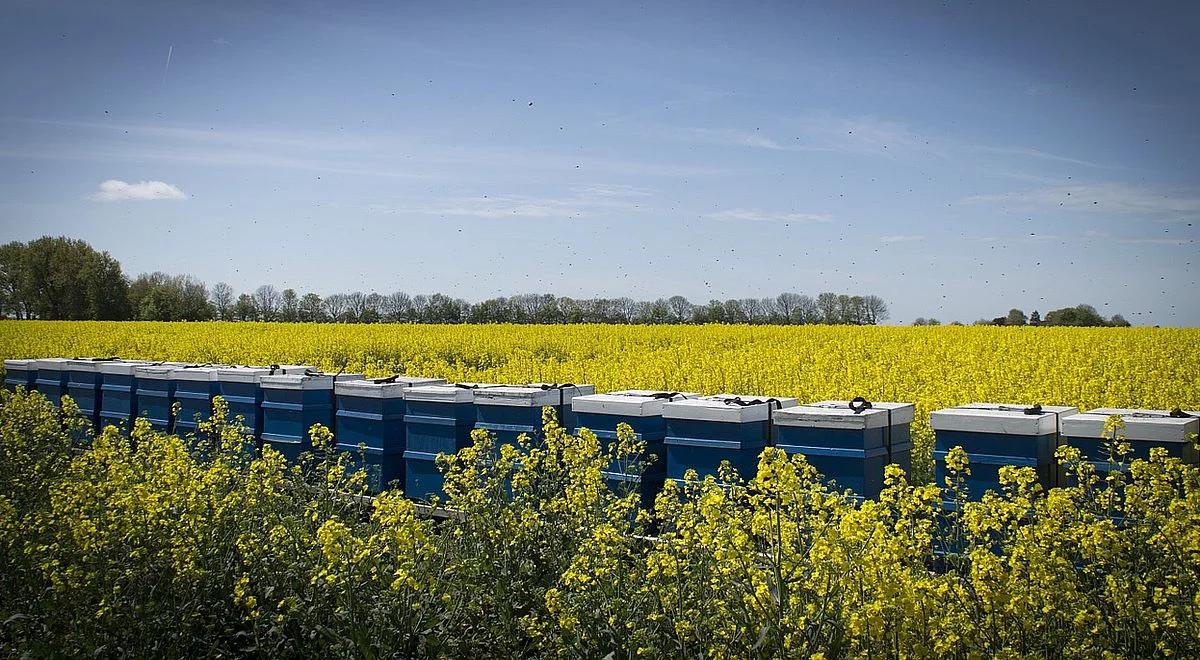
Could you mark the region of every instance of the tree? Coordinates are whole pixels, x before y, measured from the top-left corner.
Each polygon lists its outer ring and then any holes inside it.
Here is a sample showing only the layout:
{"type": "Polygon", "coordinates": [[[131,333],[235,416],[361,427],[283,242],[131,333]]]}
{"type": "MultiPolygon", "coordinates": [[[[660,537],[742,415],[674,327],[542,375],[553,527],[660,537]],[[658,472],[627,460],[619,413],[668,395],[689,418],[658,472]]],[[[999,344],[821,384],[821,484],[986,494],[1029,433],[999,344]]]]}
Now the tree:
{"type": "Polygon", "coordinates": [[[865,313],[865,323],[874,325],[888,320],[890,315],[888,307],[886,303],[881,297],[874,295],[863,296],[863,302],[865,313]]]}
{"type": "Polygon", "coordinates": [[[1034,326],[1038,326],[1042,324],[1042,320],[1040,314],[1037,310],[1034,310],[1030,316],[1028,321],[1029,325],[1034,326]]]}
{"type": "Polygon", "coordinates": [[[95,319],[118,320],[130,318],[127,283],[118,261],[106,252],[98,252],[83,240],[46,236],[25,244],[16,242],[0,246],[0,315],[29,318],[73,320],[95,319]]]}
{"type": "Polygon", "coordinates": [[[281,296],[277,290],[271,284],[264,284],[256,289],[253,295],[254,301],[260,317],[262,321],[272,321],[276,320],[281,300],[281,296]]]}
{"type": "Polygon", "coordinates": [[[1008,313],[1004,325],[1015,326],[1023,326],[1027,324],[1027,320],[1026,316],[1022,310],[1013,307],[1008,313]]]}
{"type": "Polygon", "coordinates": [[[325,312],[329,319],[334,322],[344,322],[349,305],[347,294],[335,293],[326,297],[323,302],[325,312]]]}
{"type": "Polygon", "coordinates": [[[838,294],[830,292],[825,292],[818,295],[816,302],[820,317],[820,322],[827,324],[835,324],[843,322],[839,316],[838,294]]]}
{"type": "Polygon", "coordinates": [[[1115,327],[1129,327],[1132,325],[1120,314],[1115,314],[1110,318],[1109,325],[1115,327]]]}
{"type": "Polygon", "coordinates": [[[411,299],[406,292],[394,292],[383,299],[381,310],[384,320],[392,322],[396,322],[404,320],[411,310],[411,299]]]}
{"type": "Polygon", "coordinates": [[[324,311],[323,302],[320,296],[315,293],[310,292],[303,295],[298,304],[298,320],[302,322],[318,322],[324,320],[325,316],[324,311]]]}
{"type": "Polygon", "coordinates": [[[1042,325],[1051,326],[1070,326],[1097,327],[1107,325],[1107,323],[1094,307],[1086,304],[1081,304],[1074,307],[1064,308],[1047,312],[1042,325]]]}
{"type": "Polygon", "coordinates": [[[234,318],[239,321],[253,321],[258,319],[258,311],[254,299],[251,295],[243,293],[237,299],[233,307],[232,313],[234,318]]]}
{"type": "Polygon", "coordinates": [[[922,317],[917,317],[912,323],[913,326],[923,326],[927,325],[926,319],[922,317]]]}
{"type": "Polygon", "coordinates": [[[926,325],[931,326],[940,326],[941,322],[935,318],[930,318],[926,320],[926,325]]]}
{"type": "Polygon", "coordinates": [[[285,288],[281,294],[278,315],[280,320],[286,322],[297,322],[299,314],[299,301],[297,293],[293,288],[285,288]]]}
{"type": "Polygon", "coordinates": [[[380,321],[382,317],[381,310],[384,300],[383,296],[377,293],[371,293],[366,295],[363,303],[362,312],[359,317],[359,322],[366,323],[376,323],[380,321]]]}
{"type": "Polygon", "coordinates": [[[209,302],[209,295],[205,284],[187,275],[170,275],[160,272],[139,275],[128,287],[128,299],[134,317],[142,320],[165,321],[199,321],[211,319],[214,309],[209,302]]]}
{"type": "Polygon", "coordinates": [[[230,285],[224,282],[218,282],[211,288],[210,295],[210,300],[213,306],[216,318],[225,321],[230,320],[233,316],[233,308],[235,300],[234,290],[230,285]]]}
{"type": "Polygon", "coordinates": [[[666,300],[670,318],[675,323],[688,323],[692,321],[694,312],[694,305],[686,298],[679,295],[674,295],[666,300]]]}

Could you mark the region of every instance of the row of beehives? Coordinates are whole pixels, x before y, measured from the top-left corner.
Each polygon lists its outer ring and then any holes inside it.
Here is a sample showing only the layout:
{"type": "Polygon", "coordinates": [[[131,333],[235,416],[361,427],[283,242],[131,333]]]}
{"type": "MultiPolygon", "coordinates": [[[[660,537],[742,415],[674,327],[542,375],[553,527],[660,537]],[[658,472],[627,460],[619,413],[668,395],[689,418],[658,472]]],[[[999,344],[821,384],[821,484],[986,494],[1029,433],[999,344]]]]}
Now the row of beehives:
{"type": "MultiPolygon", "coordinates": [[[[376,491],[394,483],[419,500],[442,494],[442,477],[434,462],[439,453],[452,453],[469,444],[472,429],[489,429],[500,443],[513,443],[521,433],[540,435],[542,407],[551,406],[567,429],[590,428],[605,444],[615,441],[618,423],[628,423],[656,459],[642,464],[611,464],[606,474],[611,483],[652,498],[666,479],[682,479],[689,470],[712,475],[726,459],[744,476],[752,475],[763,447],[772,446],[803,455],[825,478],[864,497],[878,496],[887,463],[910,468],[912,403],[872,403],[861,399],[800,404],[793,398],[628,390],[599,394],[589,385],[542,383],[519,385],[448,383],[441,379],[400,376],[368,380],[357,374],[324,374],[302,365],[263,367],[198,365],[127,360],[54,358],[38,360],[5,360],[5,387],[36,389],[55,402],[66,393],[98,427],[111,424],[127,430],[133,418],[144,417],[160,430],[185,434],[210,413],[213,397],[221,395],[255,438],[295,461],[311,447],[306,432],[316,422],[333,429],[340,449],[353,452],[367,472],[369,487],[376,491]]],[[[1197,416],[1177,411],[1098,409],[1082,413],[1071,407],[972,404],[932,412],[938,483],[942,478],[947,450],[961,445],[970,455],[971,471],[966,484],[972,498],[999,487],[999,467],[1009,465],[1034,467],[1044,487],[1061,482],[1053,451],[1064,442],[1077,447],[1102,470],[1112,469],[1105,454],[1104,425],[1110,414],[1122,415],[1133,458],[1146,458],[1151,447],[1163,447],[1170,454],[1196,464],[1198,452],[1190,439],[1199,429],[1197,416]]]]}

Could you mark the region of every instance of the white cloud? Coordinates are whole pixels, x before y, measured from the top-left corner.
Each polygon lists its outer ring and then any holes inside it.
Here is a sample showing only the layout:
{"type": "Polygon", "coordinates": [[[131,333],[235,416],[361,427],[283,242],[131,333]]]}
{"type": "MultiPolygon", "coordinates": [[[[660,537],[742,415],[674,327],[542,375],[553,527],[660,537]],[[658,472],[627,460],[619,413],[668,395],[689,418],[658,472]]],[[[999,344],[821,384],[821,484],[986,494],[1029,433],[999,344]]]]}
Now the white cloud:
{"type": "Polygon", "coordinates": [[[878,237],[879,242],[887,244],[907,242],[915,242],[924,240],[924,235],[886,235],[878,237]]]}
{"type": "Polygon", "coordinates": [[[1111,213],[1134,214],[1179,220],[1200,214],[1200,197],[1173,190],[1115,182],[1100,182],[1046,187],[1023,191],[977,195],[966,198],[963,202],[978,204],[992,204],[1021,209],[1049,209],[1060,208],[1077,210],[1090,209],[1111,213]]]}
{"type": "Polygon", "coordinates": [[[187,195],[175,185],[160,181],[144,181],[132,183],[114,179],[110,179],[101,183],[97,192],[90,196],[92,200],[99,201],[133,201],[175,199],[187,199],[187,195]]]}
{"type": "Polygon", "coordinates": [[[815,222],[826,222],[831,220],[831,216],[820,214],[789,212],[770,212],[754,209],[735,208],[706,215],[710,219],[726,221],[753,222],[759,221],[808,223],[815,222]]]}

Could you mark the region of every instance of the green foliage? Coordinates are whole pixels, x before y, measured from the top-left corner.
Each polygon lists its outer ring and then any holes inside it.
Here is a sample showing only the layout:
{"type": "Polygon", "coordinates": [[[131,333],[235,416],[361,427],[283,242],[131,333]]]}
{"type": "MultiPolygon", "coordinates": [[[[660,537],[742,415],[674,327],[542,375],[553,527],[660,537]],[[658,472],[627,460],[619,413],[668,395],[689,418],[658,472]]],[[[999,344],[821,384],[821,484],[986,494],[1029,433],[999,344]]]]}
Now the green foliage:
{"type": "MultiPolygon", "coordinates": [[[[645,449],[626,425],[608,448],[591,433],[567,434],[547,412],[543,438],[497,447],[488,433],[476,432],[473,446],[441,459],[449,499],[435,505],[450,515],[437,522],[396,491],[366,499],[362,472],[347,472],[350,457],[337,451],[327,428],[311,428],[314,451],[293,467],[269,448],[256,458],[220,398],[196,435],[182,438],[155,433],[142,419],[129,439],[109,428],[93,439],[67,397],[62,415],[39,394],[2,393],[0,406],[0,651],[11,656],[399,656],[403,657],[632,656],[1135,656],[1200,654],[1200,568],[1200,469],[1159,452],[1103,477],[1069,447],[1060,450],[1061,465],[1075,485],[1042,493],[1030,468],[1003,468],[1004,491],[968,503],[962,490],[971,457],[953,450],[946,484],[914,486],[893,465],[879,501],[860,502],[826,487],[803,458],[767,448],[748,483],[731,473],[667,485],[651,513],[637,509],[637,494],[610,492],[600,471],[613,461],[630,465],[645,449]]],[[[1126,448],[1118,424],[1110,427],[1115,461],[1126,448]]]]}
{"type": "Polygon", "coordinates": [[[118,262],[106,252],[98,252],[82,240],[47,236],[27,243],[13,242],[0,246],[0,317],[78,320],[121,320],[129,318],[128,286],[118,262]]]}

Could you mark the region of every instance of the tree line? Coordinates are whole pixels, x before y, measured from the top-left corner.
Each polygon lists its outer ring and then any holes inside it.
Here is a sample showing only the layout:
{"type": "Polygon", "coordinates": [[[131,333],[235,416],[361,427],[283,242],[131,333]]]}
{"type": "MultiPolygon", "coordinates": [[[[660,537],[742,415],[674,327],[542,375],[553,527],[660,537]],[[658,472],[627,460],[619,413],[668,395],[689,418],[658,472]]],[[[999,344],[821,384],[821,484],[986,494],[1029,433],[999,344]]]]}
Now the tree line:
{"type": "MultiPolygon", "coordinates": [[[[979,319],[972,325],[1021,326],[1062,326],[1085,327],[1128,327],[1132,325],[1120,314],[1114,314],[1106,319],[1092,306],[1087,303],[1050,311],[1043,318],[1036,309],[1028,317],[1022,309],[1012,308],[1007,315],[988,319],[979,319]]],[[[939,319],[919,317],[912,322],[913,326],[940,325],[939,319]]],[[[963,325],[956,322],[950,325],[963,325]]]]}
{"type": "Polygon", "coordinates": [[[62,237],[45,237],[26,243],[15,242],[0,246],[0,317],[23,319],[196,321],[212,320],[305,322],[520,323],[653,323],[848,324],[873,325],[889,319],[887,304],[878,296],[822,293],[815,297],[789,292],[772,297],[731,299],[694,303],[682,296],[644,300],[628,298],[575,298],[543,294],[524,294],[472,302],[438,293],[411,295],[402,291],[388,294],[355,292],[321,295],[265,284],[250,292],[239,292],[223,281],[209,287],[195,277],[154,272],[127,279],[116,259],[81,240],[62,237]]]}

